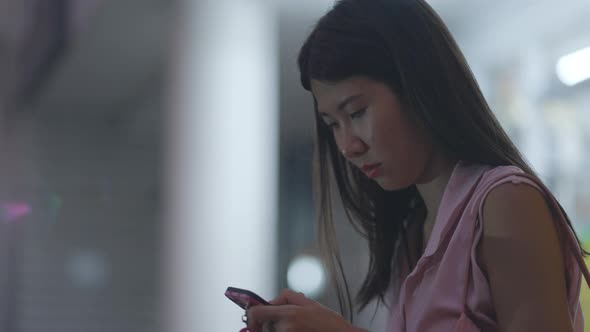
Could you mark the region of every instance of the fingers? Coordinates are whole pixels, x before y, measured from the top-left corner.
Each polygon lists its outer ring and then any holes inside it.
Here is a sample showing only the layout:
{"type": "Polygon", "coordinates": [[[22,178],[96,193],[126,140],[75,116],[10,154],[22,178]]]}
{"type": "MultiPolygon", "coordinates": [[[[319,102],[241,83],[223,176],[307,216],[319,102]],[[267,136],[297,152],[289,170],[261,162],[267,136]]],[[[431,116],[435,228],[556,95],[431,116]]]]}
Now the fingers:
{"type": "Polygon", "coordinates": [[[276,305],[282,305],[289,304],[305,306],[306,305],[312,305],[316,302],[307,298],[303,293],[299,292],[295,292],[289,289],[284,289],[281,293],[277,298],[270,301],[271,304],[276,305]]]}
{"type": "Polygon", "coordinates": [[[275,332],[276,330],[273,322],[267,322],[263,324],[262,332],[275,332]]]}
{"type": "Polygon", "coordinates": [[[286,320],[290,320],[294,319],[298,311],[301,307],[318,306],[319,304],[312,300],[307,298],[303,293],[293,291],[285,288],[276,299],[269,301],[272,305],[268,306],[258,305],[251,308],[247,311],[248,321],[248,325],[251,330],[255,332],[266,331],[273,331],[267,328],[263,329],[263,324],[270,322],[274,322],[280,324],[286,320]]]}
{"type": "Polygon", "coordinates": [[[272,322],[264,322],[266,323],[258,322],[254,322],[249,320],[248,323],[248,330],[252,332],[274,332],[275,330],[274,323],[272,322]]]}
{"type": "MultiPolygon", "coordinates": [[[[272,330],[268,327],[274,323],[271,317],[278,317],[278,313],[274,313],[274,310],[269,311],[265,309],[266,310],[254,309],[257,307],[251,307],[247,312],[248,319],[247,320],[247,324],[250,331],[255,332],[267,332],[272,330]]],[[[263,306],[266,307],[270,308],[270,306],[263,306]]],[[[273,307],[274,309],[279,307],[273,307]]]]}
{"type": "Polygon", "coordinates": [[[277,321],[285,318],[292,314],[294,307],[293,305],[282,305],[278,306],[256,306],[249,309],[247,313],[248,317],[248,322],[257,323],[262,323],[270,321],[277,321]]]}
{"type": "Polygon", "coordinates": [[[283,289],[280,293],[278,297],[268,302],[274,305],[281,305],[288,304],[287,299],[288,293],[293,291],[289,290],[291,289],[283,289]]]}

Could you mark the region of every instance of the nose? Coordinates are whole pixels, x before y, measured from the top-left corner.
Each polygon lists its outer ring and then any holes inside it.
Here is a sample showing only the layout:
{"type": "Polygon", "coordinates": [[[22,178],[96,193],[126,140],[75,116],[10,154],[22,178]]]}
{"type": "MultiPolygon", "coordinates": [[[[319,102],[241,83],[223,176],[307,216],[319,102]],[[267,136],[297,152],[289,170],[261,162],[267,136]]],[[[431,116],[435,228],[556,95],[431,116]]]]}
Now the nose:
{"type": "Polygon", "coordinates": [[[358,158],[368,151],[368,146],[362,139],[355,135],[349,134],[345,134],[341,139],[338,145],[344,157],[348,159],[358,158]]]}

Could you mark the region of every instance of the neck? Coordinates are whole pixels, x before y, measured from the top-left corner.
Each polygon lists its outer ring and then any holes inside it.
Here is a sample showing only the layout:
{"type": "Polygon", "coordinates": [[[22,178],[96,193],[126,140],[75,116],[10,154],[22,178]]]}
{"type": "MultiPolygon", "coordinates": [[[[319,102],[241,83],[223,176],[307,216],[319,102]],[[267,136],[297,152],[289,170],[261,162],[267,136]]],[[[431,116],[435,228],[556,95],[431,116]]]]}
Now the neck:
{"type": "Polygon", "coordinates": [[[427,211],[425,223],[434,223],[444,191],[456,164],[455,160],[439,159],[431,163],[424,177],[426,180],[416,185],[417,189],[425,204],[427,211]]]}

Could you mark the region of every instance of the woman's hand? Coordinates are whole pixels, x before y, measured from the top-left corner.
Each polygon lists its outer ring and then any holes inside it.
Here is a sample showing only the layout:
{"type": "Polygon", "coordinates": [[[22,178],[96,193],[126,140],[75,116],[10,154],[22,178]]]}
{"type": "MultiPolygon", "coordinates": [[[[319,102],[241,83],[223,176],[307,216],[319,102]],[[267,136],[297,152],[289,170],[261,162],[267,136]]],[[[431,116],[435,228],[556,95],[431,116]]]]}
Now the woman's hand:
{"type": "Polygon", "coordinates": [[[248,310],[248,321],[249,329],[254,332],[263,332],[263,327],[272,324],[274,332],[346,332],[362,331],[355,328],[342,317],[333,311],[312,300],[305,297],[303,293],[299,293],[289,290],[284,290],[279,297],[271,301],[272,306],[257,306],[253,307],[248,310]]]}

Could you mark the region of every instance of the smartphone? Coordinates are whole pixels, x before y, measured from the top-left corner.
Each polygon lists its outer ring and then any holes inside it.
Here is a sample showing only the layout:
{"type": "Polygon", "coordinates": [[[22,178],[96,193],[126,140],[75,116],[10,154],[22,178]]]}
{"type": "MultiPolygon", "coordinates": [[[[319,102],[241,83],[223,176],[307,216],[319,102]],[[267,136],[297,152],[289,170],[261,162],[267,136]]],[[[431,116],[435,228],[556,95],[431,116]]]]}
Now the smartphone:
{"type": "Polygon", "coordinates": [[[246,310],[251,307],[258,305],[269,305],[271,304],[253,292],[248,290],[232,287],[228,287],[225,293],[225,296],[242,308],[246,310]]]}

